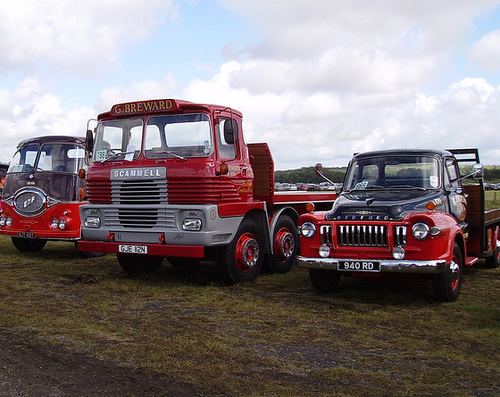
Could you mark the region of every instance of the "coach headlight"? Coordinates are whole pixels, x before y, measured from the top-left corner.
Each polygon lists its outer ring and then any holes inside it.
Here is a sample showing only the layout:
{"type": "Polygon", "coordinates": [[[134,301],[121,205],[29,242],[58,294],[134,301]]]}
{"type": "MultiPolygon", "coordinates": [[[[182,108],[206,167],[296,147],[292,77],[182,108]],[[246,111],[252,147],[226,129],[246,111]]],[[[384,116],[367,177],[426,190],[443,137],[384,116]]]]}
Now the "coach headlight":
{"type": "Polygon", "coordinates": [[[309,222],[305,222],[300,228],[300,233],[303,237],[308,238],[313,238],[316,233],[316,227],[313,223],[309,222]]]}

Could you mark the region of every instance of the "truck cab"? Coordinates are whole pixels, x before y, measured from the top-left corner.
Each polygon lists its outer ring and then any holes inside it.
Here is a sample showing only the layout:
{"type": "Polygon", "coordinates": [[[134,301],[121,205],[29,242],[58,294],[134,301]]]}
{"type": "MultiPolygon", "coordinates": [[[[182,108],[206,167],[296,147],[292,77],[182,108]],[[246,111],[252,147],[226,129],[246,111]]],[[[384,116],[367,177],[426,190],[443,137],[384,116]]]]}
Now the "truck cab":
{"type": "MultiPolygon", "coordinates": [[[[242,126],[242,114],[237,110],[224,106],[194,103],[176,99],[158,99],[113,105],[111,110],[98,116],[96,129],[87,131],[87,146],[90,162],[86,177],[89,203],[80,209],[82,224],[82,240],[77,244],[81,251],[94,250],[116,254],[119,263],[126,272],[133,274],[156,271],[165,257],[174,266],[206,259],[215,261],[222,278],[231,283],[252,280],[259,274],[263,265],[267,263],[272,271],[285,272],[293,265],[298,247],[296,223],[310,197],[283,197],[278,200],[274,192],[274,174],[273,159],[266,143],[245,144],[242,126]]],[[[330,205],[334,198],[330,195],[330,205]]]]}

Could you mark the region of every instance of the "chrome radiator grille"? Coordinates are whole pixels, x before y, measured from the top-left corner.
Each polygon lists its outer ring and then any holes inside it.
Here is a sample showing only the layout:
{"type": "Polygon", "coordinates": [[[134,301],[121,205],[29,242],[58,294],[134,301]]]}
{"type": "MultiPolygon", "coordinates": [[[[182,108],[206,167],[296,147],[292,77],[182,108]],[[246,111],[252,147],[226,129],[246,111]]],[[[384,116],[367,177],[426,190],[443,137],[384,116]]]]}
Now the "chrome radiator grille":
{"type": "Polygon", "coordinates": [[[111,188],[112,203],[116,205],[104,210],[105,214],[106,224],[111,227],[140,228],[151,228],[156,227],[169,228],[173,228],[175,224],[174,212],[166,210],[167,199],[167,184],[166,179],[159,179],[155,180],[123,180],[112,181],[111,188]]]}
{"type": "Polygon", "coordinates": [[[337,225],[337,242],[339,246],[350,246],[373,247],[385,247],[388,245],[387,240],[387,229],[386,225],[337,225]]]}
{"type": "MultiPolygon", "coordinates": [[[[376,225],[370,224],[351,224],[347,225],[336,225],[336,242],[339,247],[387,247],[389,243],[388,226],[383,224],[376,225]]],[[[407,242],[406,237],[407,231],[407,227],[402,225],[396,225],[393,230],[393,246],[404,246],[407,242]]],[[[330,227],[322,226],[321,231],[322,243],[330,243],[332,239],[330,227]]]]}
{"type": "Polygon", "coordinates": [[[112,181],[111,190],[112,202],[115,204],[131,204],[135,205],[140,204],[167,204],[167,183],[166,179],[163,180],[159,179],[157,180],[142,180],[112,181]]]}

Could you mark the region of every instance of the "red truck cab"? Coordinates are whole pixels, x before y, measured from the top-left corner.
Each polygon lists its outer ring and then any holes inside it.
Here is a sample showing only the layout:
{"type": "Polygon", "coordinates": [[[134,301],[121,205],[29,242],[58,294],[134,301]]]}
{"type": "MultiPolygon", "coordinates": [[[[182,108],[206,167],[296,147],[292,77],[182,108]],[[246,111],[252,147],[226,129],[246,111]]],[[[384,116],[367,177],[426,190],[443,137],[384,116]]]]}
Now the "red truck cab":
{"type": "Polygon", "coordinates": [[[443,301],[453,301],[458,297],[462,281],[463,266],[474,264],[479,257],[484,257],[489,265],[495,267],[499,265],[500,246],[499,239],[500,209],[484,213],[484,190],[481,167],[477,149],[461,149],[449,151],[425,150],[392,150],[363,153],[355,155],[348,166],[342,192],[330,211],[305,213],[299,220],[301,235],[301,253],[297,261],[298,266],[309,270],[313,286],[320,292],[336,291],[341,275],[380,277],[389,274],[415,274],[426,275],[432,279],[436,298],[443,301]],[[461,176],[460,166],[468,163],[471,171],[466,175],[461,176]],[[476,177],[476,184],[464,184],[464,179],[471,176],[476,177]]]}
{"type": "Polygon", "coordinates": [[[334,193],[313,196],[277,196],[274,191],[274,167],[270,151],[266,143],[246,144],[244,140],[241,113],[229,107],[195,103],[173,99],[160,99],[113,105],[110,111],[99,115],[96,130],[88,132],[87,149],[91,155],[91,162],[86,176],[89,203],[80,209],[82,221],[82,240],[78,243],[79,249],[115,253],[122,268],[129,273],[154,272],[166,257],[173,266],[213,258],[222,277],[230,283],[255,279],[265,263],[274,271],[286,273],[294,263],[298,247],[296,224],[299,214],[305,212],[306,203],[311,200],[330,206],[335,197],[334,193]]]}

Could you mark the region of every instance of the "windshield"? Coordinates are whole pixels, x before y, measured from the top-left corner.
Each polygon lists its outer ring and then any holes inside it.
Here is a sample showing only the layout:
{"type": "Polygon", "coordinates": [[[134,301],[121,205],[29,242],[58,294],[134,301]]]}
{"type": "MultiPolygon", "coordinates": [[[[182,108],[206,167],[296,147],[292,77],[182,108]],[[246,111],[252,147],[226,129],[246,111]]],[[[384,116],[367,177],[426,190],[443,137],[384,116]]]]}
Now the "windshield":
{"type": "Polygon", "coordinates": [[[154,158],[179,157],[183,158],[192,157],[203,157],[212,154],[213,150],[213,146],[211,136],[210,120],[207,114],[200,113],[198,114],[190,114],[159,116],[150,118],[147,122],[145,143],[145,157],[154,158]]]}
{"type": "Polygon", "coordinates": [[[34,169],[43,172],[59,172],[78,173],[79,170],[84,167],[84,162],[85,152],[83,148],[74,144],[62,143],[44,143],[41,147],[37,144],[29,144],[21,147],[14,155],[9,168],[8,173],[30,172],[34,169]]]}
{"type": "Polygon", "coordinates": [[[143,120],[140,118],[134,118],[130,119],[122,119],[118,120],[104,121],[98,124],[96,132],[93,161],[104,161],[112,159],[117,160],[121,160],[126,159],[131,160],[139,155],[141,147],[141,142],[143,126],[143,120]]]}
{"type": "Polygon", "coordinates": [[[440,185],[439,166],[436,158],[423,156],[390,156],[386,157],[377,157],[361,159],[352,163],[346,175],[344,190],[387,189],[437,189],[440,185]]]}

